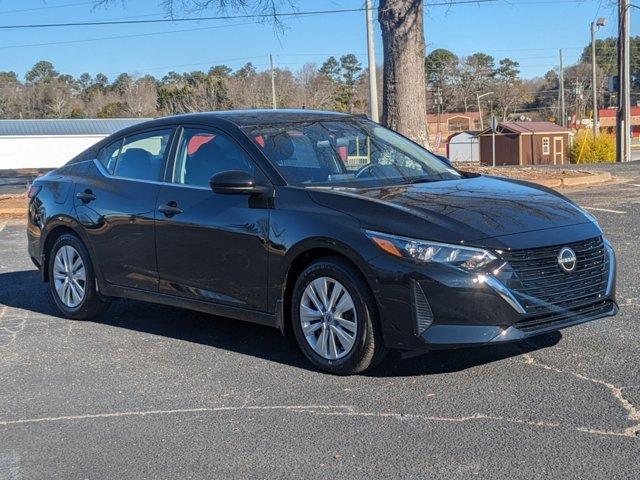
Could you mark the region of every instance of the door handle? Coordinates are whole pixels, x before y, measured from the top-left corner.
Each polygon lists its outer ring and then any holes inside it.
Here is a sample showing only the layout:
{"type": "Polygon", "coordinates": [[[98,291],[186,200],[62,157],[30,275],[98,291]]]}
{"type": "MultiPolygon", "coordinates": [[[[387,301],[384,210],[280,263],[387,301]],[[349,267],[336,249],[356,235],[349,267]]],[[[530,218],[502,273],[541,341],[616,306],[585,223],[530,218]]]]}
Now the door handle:
{"type": "Polygon", "coordinates": [[[165,216],[165,217],[170,218],[175,215],[178,214],[182,213],[183,211],[182,209],[178,207],[177,203],[175,201],[171,201],[164,205],[158,207],[158,211],[162,212],[165,216]]]}
{"type": "Polygon", "coordinates": [[[96,199],[96,197],[90,189],[87,189],[82,192],[78,192],[76,195],[76,198],[80,199],[83,203],[87,203],[92,201],[96,199]]]}

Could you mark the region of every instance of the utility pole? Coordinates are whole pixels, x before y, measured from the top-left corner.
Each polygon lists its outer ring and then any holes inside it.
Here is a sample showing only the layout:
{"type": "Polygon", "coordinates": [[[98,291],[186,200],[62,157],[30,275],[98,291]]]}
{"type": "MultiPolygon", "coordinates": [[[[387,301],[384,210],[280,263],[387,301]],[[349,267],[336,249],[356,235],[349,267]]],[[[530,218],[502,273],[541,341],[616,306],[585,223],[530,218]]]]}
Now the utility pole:
{"type": "Polygon", "coordinates": [[[592,97],[593,113],[592,117],[593,121],[593,135],[595,139],[599,134],[599,117],[597,93],[598,92],[597,88],[596,61],[596,56],[595,37],[597,28],[606,25],[606,18],[598,18],[597,22],[591,22],[591,39],[592,73],[592,97]]]}
{"type": "Polygon", "coordinates": [[[623,162],[631,160],[630,151],[630,139],[631,135],[630,116],[630,44],[629,37],[630,5],[629,0],[619,0],[618,5],[619,9],[618,56],[619,92],[619,96],[617,116],[617,127],[616,134],[617,138],[616,157],[617,162],[623,162]]]}
{"type": "Polygon", "coordinates": [[[491,95],[495,92],[487,92],[481,95],[477,94],[476,92],[478,110],[480,119],[480,129],[484,131],[484,127],[483,118],[480,99],[486,96],[491,95]]]}
{"type": "Polygon", "coordinates": [[[583,98],[584,100],[583,91],[583,87],[581,83],[576,79],[574,83],[573,93],[576,98],[576,122],[578,126],[582,124],[582,119],[584,118],[583,111],[583,98]]]}
{"type": "Polygon", "coordinates": [[[562,48],[559,51],[560,70],[559,75],[559,83],[560,105],[560,111],[561,121],[560,125],[566,128],[566,116],[565,103],[564,80],[564,76],[563,57],[562,48]]]}
{"type": "Polygon", "coordinates": [[[497,127],[498,125],[497,120],[494,114],[493,105],[493,100],[491,100],[491,117],[492,139],[492,166],[495,167],[496,165],[496,149],[495,140],[497,127]]]}
{"type": "Polygon", "coordinates": [[[370,117],[372,121],[377,122],[379,121],[377,85],[376,59],[375,56],[374,31],[373,18],[372,14],[373,6],[373,0],[366,0],[366,17],[367,35],[368,57],[369,96],[370,106],[370,117]]]}
{"type": "Polygon", "coordinates": [[[435,92],[434,99],[434,103],[436,107],[437,111],[437,133],[441,135],[441,114],[443,101],[442,92],[440,88],[438,87],[437,91],[435,92]]]}
{"type": "Polygon", "coordinates": [[[434,105],[436,108],[437,122],[437,126],[435,139],[434,143],[432,147],[436,150],[439,148],[442,139],[441,122],[441,117],[443,101],[442,91],[439,86],[434,94],[434,105]]]}
{"type": "Polygon", "coordinates": [[[275,84],[275,74],[274,69],[273,58],[272,54],[269,55],[270,63],[271,80],[272,100],[272,107],[273,109],[277,109],[276,95],[275,84]]]}

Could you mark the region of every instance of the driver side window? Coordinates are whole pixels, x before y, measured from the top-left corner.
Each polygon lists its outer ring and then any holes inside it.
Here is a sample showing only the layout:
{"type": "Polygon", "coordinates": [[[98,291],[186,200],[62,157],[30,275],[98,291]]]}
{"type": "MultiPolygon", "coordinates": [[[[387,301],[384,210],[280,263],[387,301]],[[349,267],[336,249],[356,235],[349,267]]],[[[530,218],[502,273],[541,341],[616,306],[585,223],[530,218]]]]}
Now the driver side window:
{"type": "Polygon", "coordinates": [[[231,170],[241,170],[255,175],[255,170],[253,162],[246,152],[237,145],[233,139],[222,133],[186,127],[183,131],[176,159],[173,177],[173,183],[203,187],[208,187],[211,177],[218,173],[231,170]]]}

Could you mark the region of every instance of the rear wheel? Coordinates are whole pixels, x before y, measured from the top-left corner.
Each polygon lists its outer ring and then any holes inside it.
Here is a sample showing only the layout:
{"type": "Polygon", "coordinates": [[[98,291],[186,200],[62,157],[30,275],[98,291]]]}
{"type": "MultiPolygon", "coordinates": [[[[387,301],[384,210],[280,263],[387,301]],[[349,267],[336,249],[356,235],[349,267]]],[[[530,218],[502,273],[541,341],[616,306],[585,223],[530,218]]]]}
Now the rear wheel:
{"type": "Polygon", "coordinates": [[[110,303],[100,298],[96,289],[96,279],[92,264],[87,249],[79,238],[72,234],[63,234],[55,242],[49,256],[49,280],[51,291],[54,301],[61,312],[67,317],[79,320],[83,320],[93,318],[105,312],[110,303]]]}
{"type": "Polygon", "coordinates": [[[292,297],[292,322],[297,341],[303,352],[312,363],[321,369],[331,373],[344,375],[362,372],[381,361],[386,351],[383,345],[378,323],[376,306],[370,289],[357,270],[341,258],[331,257],[313,262],[302,272],[295,285],[292,297]]]}

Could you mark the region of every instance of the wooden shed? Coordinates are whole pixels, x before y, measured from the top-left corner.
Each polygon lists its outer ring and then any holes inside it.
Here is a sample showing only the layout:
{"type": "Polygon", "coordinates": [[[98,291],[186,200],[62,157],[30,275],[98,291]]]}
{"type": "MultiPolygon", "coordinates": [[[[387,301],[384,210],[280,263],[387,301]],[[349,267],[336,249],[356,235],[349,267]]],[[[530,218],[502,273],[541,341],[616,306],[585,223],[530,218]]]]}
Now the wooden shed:
{"type": "MultiPolygon", "coordinates": [[[[495,135],[495,149],[496,165],[527,165],[550,164],[563,164],[569,162],[568,158],[570,130],[550,122],[500,122],[495,135]]],[[[480,135],[480,160],[483,165],[492,165],[492,132],[490,128],[483,131],[480,135]]]]}

